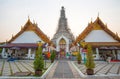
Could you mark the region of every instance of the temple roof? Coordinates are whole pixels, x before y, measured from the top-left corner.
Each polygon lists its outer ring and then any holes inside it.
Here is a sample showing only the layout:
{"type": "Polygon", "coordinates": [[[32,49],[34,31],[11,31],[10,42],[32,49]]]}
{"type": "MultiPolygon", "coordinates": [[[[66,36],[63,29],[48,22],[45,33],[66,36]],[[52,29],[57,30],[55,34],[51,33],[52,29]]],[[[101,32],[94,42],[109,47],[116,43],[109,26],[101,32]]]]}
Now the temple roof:
{"type": "Polygon", "coordinates": [[[44,34],[37,25],[36,23],[32,23],[28,17],[28,19],[25,25],[23,26],[25,27],[21,27],[21,29],[15,36],[11,36],[13,37],[7,42],[10,43],[20,36],[20,35],[26,31],[33,31],[36,35],[37,33],[38,37],[40,37],[44,42],[49,43],[50,43],[50,41],[48,37],[46,37],[48,36],[44,34]]]}
{"type": "MultiPolygon", "coordinates": [[[[120,42],[120,37],[116,34],[112,32],[112,31],[107,28],[107,25],[104,24],[98,16],[97,19],[93,22],[89,23],[87,27],[86,27],[84,31],[83,29],[83,32],[77,37],[75,42],[73,43],[76,44],[78,42],[83,41],[81,40],[85,40],[84,39],[91,31],[96,30],[103,30],[104,31],[111,36],[111,37],[119,42],[120,42]]],[[[96,44],[97,44],[97,43],[96,42],[96,44]]]]}

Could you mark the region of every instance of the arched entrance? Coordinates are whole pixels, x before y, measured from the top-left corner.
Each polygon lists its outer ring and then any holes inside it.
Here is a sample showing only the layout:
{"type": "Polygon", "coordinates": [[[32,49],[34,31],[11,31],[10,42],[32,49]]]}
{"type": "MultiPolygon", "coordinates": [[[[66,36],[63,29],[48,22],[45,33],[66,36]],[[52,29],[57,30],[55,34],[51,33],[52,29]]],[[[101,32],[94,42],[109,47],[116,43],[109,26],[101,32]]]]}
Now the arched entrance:
{"type": "Polygon", "coordinates": [[[66,50],[66,42],[64,38],[60,38],[62,39],[59,41],[60,53],[60,57],[63,58],[64,58],[66,53],[65,54],[66,50]]]}

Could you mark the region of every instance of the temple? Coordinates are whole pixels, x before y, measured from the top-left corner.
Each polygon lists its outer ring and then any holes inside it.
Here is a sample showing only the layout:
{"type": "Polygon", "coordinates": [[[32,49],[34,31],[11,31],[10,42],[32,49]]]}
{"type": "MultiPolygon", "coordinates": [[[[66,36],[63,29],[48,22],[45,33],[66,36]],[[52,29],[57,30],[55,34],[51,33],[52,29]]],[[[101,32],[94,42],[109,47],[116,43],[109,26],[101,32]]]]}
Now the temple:
{"type": "Polygon", "coordinates": [[[111,56],[109,57],[113,57],[111,58],[115,60],[118,59],[120,59],[120,39],[117,33],[116,34],[112,32],[112,31],[108,29],[107,25],[104,24],[99,17],[99,15],[96,20],[93,22],[89,23],[87,27],[85,29],[76,39],[75,43],[79,43],[83,41],[86,43],[91,44],[92,46],[95,58],[96,59],[101,59],[103,60],[107,58],[105,57],[111,56]]]}
{"type": "Polygon", "coordinates": [[[69,53],[69,49],[71,44],[75,39],[72,33],[71,32],[70,28],[68,26],[67,19],[65,15],[65,8],[63,7],[62,6],[61,11],[59,21],[57,30],[53,37],[52,41],[56,47],[56,51],[57,51],[65,55],[68,51],[69,53]]]}
{"type": "Polygon", "coordinates": [[[14,55],[16,57],[31,59],[34,59],[35,55],[36,47],[37,49],[38,45],[37,43],[40,41],[43,43],[48,43],[49,45],[50,41],[49,38],[38,28],[37,23],[32,23],[28,17],[28,20],[24,26],[25,27],[21,27],[20,33],[19,31],[15,36],[12,36],[12,38],[2,46],[1,47],[3,48],[2,52],[2,56],[3,58],[7,58],[9,56],[14,55]]]}
{"type": "MultiPolygon", "coordinates": [[[[84,41],[84,43],[89,44],[91,44],[93,50],[94,56],[95,59],[100,60],[104,60],[109,56],[114,60],[120,60],[120,38],[116,32],[116,34],[114,33],[109,29],[108,30],[108,26],[104,24],[101,20],[99,16],[98,16],[94,22],[91,21],[88,25],[79,36],[75,39],[68,25],[67,20],[65,13],[65,9],[62,5],[60,12],[60,16],[58,24],[58,28],[57,28],[56,32],[51,40],[47,37],[47,35],[42,32],[36,23],[32,23],[28,17],[28,19],[26,23],[21,29],[14,37],[12,34],[12,38],[9,41],[2,45],[0,45],[0,48],[3,48],[1,55],[2,55],[2,58],[6,58],[11,55],[12,55],[16,56],[30,59],[34,59],[35,55],[36,49],[38,46],[37,42],[42,41],[40,42],[45,43],[53,46],[51,48],[57,51],[61,56],[65,57],[67,53],[72,54],[72,52],[74,52],[79,50],[82,55],[83,51],[83,49],[81,45],[78,46],[77,44],[79,43],[79,44],[84,41]],[[76,49],[77,47],[77,50],[74,50],[73,49],[76,49]],[[71,49],[73,50],[74,51],[71,51],[71,49]]],[[[49,46],[47,47],[49,48],[44,50],[46,51],[50,51],[49,47],[49,46]]]]}

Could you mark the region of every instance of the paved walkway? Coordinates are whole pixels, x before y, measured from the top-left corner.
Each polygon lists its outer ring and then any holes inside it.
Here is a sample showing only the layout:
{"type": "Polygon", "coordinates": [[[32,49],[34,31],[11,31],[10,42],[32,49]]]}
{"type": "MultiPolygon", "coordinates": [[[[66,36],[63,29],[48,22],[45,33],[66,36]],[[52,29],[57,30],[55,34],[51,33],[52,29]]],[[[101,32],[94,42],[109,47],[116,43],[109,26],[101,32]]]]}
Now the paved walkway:
{"type": "MultiPolygon", "coordinates": [[[[3,76],[15,76],[13,75],[17,72],[30,72],[32,77],[33,74],[34,75],[33,61],[34,60],[20,60],[7,62],[6,59],[0,59],[0,77],[3,76]]],[[[51,64],[50,60],[47,60],[46,63],[46,67],[44,68],[48,68],[51,64]]],[[[44,69],[44,71],[45,71],[45,70],[44,69]]]]}
{"type": "MultiPolygon", "coordinates": [[[[95,76],[96,75],[119,75],[120,77],[120,64],[118,61],[117,63],[115,62],[108,63],[103,61],[95,61],[96,65],[94,69],[95,76]]],[[[84,74],[86,74],[86,68],[84,64],[83,63],[81,64],[77,64],[77,63],[75,60],[74,63],[80,71],[84,74]]]]}
{"type": "Polygon", "coordinates": [[[47,76],[46,79],[51,79],[49,78],[54,79],[59,79],[57,78],[63,79],[67,79],[65,78],[70,79],[80,78],[79,74],[78,73],[74,67],[72,67],[70,61],[64,60],[58,60],[54,66],[52,68],[50,72],[47,76]]]}

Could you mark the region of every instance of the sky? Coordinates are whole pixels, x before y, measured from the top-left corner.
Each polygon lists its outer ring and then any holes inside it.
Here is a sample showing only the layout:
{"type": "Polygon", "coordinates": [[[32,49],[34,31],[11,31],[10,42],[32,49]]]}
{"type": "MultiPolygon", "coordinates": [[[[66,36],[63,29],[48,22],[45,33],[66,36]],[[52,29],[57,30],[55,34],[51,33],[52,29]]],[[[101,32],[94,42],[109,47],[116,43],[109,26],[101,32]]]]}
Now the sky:
{"type": "Polygon", "coordinates": [[[88,23],[95,20],[99,14],[100,19],[102,20],[104,24],[107,24],[108,28],[115,33],[117,32],[119,36],[120,35],[120,0],[0,0],[0,42],[5,42],[7,39],[7,41],[11,39],[12,35],[14,36],[15,35],[21,30],[21,26],[24,26],[28,19],[28,15],[33,23],[34,20],[37,23],[39,28],[51,39],[55,33],[58,26],[58,19],[59,21],[61,7],[64,6],[66,14],[67,22],[68,20],[68,25],[72,32],[75,37],[76,37],[87,27],[88,23]]]}

